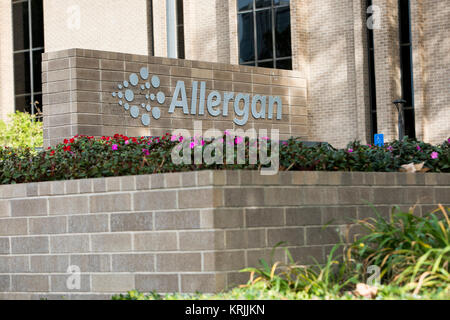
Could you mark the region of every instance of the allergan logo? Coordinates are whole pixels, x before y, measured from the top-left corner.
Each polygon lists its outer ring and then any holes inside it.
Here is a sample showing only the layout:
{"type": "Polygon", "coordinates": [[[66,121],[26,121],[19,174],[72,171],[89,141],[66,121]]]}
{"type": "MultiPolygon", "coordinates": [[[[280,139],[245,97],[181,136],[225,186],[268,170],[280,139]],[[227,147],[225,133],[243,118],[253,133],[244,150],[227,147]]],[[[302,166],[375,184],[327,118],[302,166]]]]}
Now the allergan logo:
{"type": "Polygon", "coordinates": [[[160,88],[160,81],[159,77],[155,75],[149,81],[149,72],[147,68],[143,67],[140,71],[140,77],[144,83],[140,84],[138,75],[134,73],[129,76],[129,81],[126,80],[119,84],[118,85],[119,92],[113,92],[111,96],[119,98],[119,105],[123,107],[125,110],[130,112],[131,117],[136,118],[140,118],[141,110],[137,105],[132,105],[136,97],[134,89],[140,89],[140,93],[145,93],[145,98],[146,102],[141,103],[142,113],[141,121],[144,126],[150,126],[151,118],[149,114],[144,112],[149,112],[155,120],[161,118],[161,112],[160,108],[151,104],[156,101],[160,104],[164,103],[166,99],[164,92],[160,91],[155,95],[154,93],[149,93],[149,91],[152,87],[156,89],[160,88]]]}
{"type": "MultiPolygon", "coordinates": [[[[205,106],[208,113],[214,117],[228,117],[230,103],[232,103],[235,115],[233,122],[239,126],[244,126],[249,120],[250,112],[254,119],[272,119],[274,115],[274,107],[277,106],[276,111],[276,120],[282,120],[282,101],[280,96],[265,96],[257,94],[252,96],[249,94],[229,92],[221,93],[217,91],[212,91],[206,96],[206,82],[192,81],[192,89],[191,104],[189,105],[184,81],[179,80],[176,85],[171,103],[169,107],[168,113],[171,114],[175,112],[176,108],[182,108],[184,114],[198,115],[200,116],[205,115],[205,106]]],[[[161,105],[165,103],[166,99],[164,92],[160,91],[155,94],[150,92],[152,88],[157,89],[161,87],[160,78],[154,74],[150,80],[148,68],[142,67],[139,73],[143,83],[140,83],[138,74],[134,73],[129,76],[129,81],[126,80],[118,84],[118,91],[112,93],[113,98],[117,96],[119,105],[130,112],[131,117],[138,118],[141,114],[141,121],[144,126],[149,126],[151,122],[151,118],[149,114],[157,121],[161,116],[161,109],[155,105],[157,103],[161,105]],[[139,108],[137,103],[135,103],[135,99],[139,94],[145,97],[145,102],[141,103],[139,108]],[[141,89],[139,93],[133,91],[141,89]]]]}

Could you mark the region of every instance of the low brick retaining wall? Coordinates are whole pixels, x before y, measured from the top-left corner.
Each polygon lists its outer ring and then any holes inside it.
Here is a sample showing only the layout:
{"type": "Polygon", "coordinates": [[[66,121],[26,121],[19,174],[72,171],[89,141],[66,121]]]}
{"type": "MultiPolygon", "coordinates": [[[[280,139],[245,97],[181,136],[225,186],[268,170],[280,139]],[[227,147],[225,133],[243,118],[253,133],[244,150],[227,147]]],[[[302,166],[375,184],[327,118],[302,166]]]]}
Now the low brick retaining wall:
{"type": "MultiPolygon", "coordinates": [[[[295,260],[301,263],[312,263],[312,257],[322,262],[331,246],[339,241],[339,231],[345,233],[351,220],[375,215],[365,201],[373,203],[382,214],[386,215],[394,204],[408,207],[417,204],[416,212],[420,214],[435,208],[436,203],[450,205],[450,174],[303,172],[283,172],[275,176],[261,176],[258,172],[244,171],[204,171],[38,183],[0,186],[0,299],[64,298],[69,299],[90,298],[108,299],[112,295],[136,288],[142,291],[175,292],[217,292],[234,284],[246,282],[249,275],[237,272],[247,266],[256,266],[259,258],[269,258],[272,247],[280,241],[286,241],[295,260]],[[69,290],[66,284],[69,275],[66,269],[73,264],[81,269],[81,289],[69,290]],[[321,228],[329,222],[329,228],[321,228]]],[[[274,259],[286,260],[285,252],[278,249],[274,259]]]]}

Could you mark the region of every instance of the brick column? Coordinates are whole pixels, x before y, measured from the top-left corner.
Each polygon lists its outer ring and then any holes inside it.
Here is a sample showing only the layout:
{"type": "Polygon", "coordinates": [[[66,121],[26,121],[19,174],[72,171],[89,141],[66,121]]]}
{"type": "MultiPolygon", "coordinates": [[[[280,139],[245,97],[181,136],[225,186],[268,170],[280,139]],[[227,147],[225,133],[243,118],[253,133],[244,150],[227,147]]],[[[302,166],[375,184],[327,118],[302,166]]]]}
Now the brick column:
{"type": "Polygon", "coordinates": [[[425,1],[411,0],[411,27],[412,37],[415,115],[416,134],[418,139],[435,144],[440,143],[449,136],[450,128],[449,122],[450,114],[450,93],[448,89],[448,75],[450,71],[450,58],[448,53],[450,49],[450,41],[448,37],[448,31],[450,27],[450,16],[447,3],[429,0],[425,1]]]}
{"type": "Polygon", "coordinates": [[[11,1],[2,1],[0,4],[0,65],[0,120],[7,120],[7,115],[14,112],[15,99],[14,96],[14,72],[13,59],[12,16],[12,8],[11,1]]]}
{"type": "Polygon", "coordinates": [[[398,26],[398,0],[374,0],[373,5],[379,6],[381,10],[381,29],[374,31],[375,61],[376,84],[377,94],[377,116],[378,132],[385,134],[385,141],[393,140],[398,138],[397,119],[397,111],[391,101],[401,98],[400,66],[399,51],[398,26]]]}

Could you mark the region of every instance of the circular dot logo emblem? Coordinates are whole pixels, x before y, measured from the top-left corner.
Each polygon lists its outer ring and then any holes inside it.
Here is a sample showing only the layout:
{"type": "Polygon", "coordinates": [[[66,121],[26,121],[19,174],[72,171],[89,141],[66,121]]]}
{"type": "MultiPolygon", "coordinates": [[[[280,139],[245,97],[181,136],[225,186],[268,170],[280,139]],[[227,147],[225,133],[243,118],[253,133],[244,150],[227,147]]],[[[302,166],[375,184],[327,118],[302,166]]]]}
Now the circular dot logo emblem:
{"type": "Polygon", "coordinates": [[[161,116],[161,112],[160,107],[153,105],[157,103],[161,105],[165,102],[166,98],[164,92],[160,91],[156,93],[142,92],[153,88],[158,89],[161,85],[159,76],[153,75],[150,79],[149,70],[145,67],[140,69],[139,75],[135,73],[131,74],[128,79],[117,85],[118,91],[111,93],[113,97],[118,98],[118,105],[124,108],[124,110],[129,111],[131,117],[136,119],[140,117],[141,121],[144,126],[149,126],[151,122],[151,118],[158,120],[161,116]],[[134,102],[138,94],[142,94],[144,95],[146,102],[140,103],[134,102]],[[138,93],[134,90],[140,90],[140,92],[138,93]]]}

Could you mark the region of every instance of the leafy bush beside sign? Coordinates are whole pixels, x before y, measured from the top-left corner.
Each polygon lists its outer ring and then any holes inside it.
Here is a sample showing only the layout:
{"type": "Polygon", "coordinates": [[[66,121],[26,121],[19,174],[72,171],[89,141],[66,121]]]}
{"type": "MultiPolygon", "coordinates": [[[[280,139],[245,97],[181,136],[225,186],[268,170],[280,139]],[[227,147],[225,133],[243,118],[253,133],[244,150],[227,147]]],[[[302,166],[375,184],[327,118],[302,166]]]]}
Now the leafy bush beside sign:
{"type": "Polygon", "coordinates": [[[6,146],[14,148],[41,148],[43,145],[43,135],[42,122],[36,121],[36,116],[21,112],[16,112],[8,115],[9,121],[6,123],[0,120],[0,146],[6,146]]]}

